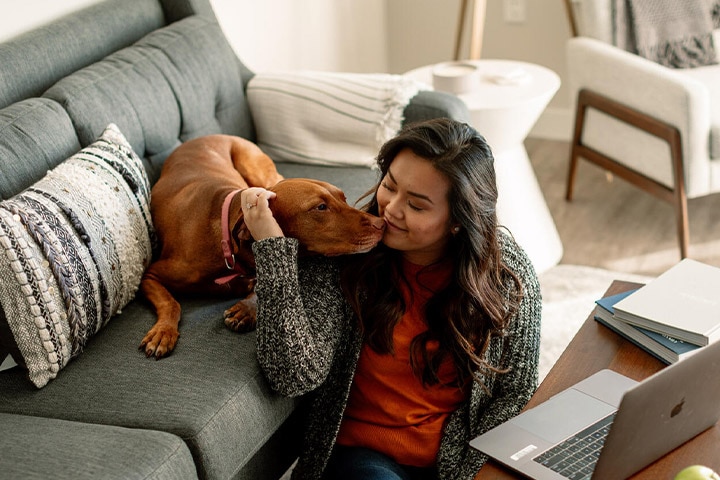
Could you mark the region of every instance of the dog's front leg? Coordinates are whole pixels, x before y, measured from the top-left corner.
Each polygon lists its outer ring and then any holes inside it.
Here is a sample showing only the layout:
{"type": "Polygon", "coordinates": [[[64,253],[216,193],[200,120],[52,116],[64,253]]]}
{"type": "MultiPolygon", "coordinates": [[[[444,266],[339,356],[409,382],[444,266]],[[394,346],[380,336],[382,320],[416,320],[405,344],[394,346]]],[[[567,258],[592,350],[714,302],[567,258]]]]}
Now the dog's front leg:
{"type": "Polygon", "coordinates": [[[254,330],[256,325],[257,297],[253,291],[245,298],[239,301],[224,312],[224,319],[225,325],[233,331],[242,333],[254,330]]]}
{"type": "Polygon", "coordinates": [[[179,336],[179,323],[181,312],[180,305],[163,285],[154,277],[149,269],[141,281],[140,287],[143,294],[154,307],[157,315],[157,321],[147,333],[140,344],[139,349],[144,351],[147,357],[154,357],[159,359],[170,354],[175,347],[179,336]]]}

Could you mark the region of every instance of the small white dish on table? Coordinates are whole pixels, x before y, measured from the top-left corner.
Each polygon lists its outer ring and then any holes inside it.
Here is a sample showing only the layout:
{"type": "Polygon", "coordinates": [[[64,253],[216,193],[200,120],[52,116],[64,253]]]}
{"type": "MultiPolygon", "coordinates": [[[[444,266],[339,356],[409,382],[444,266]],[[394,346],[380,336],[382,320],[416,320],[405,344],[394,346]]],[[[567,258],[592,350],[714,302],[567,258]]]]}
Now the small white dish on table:
{"type": "Polygon", "coordinates": [[[455,94],[469,93],[476,89],[480,80],[478,66],[468,62],[443,62],[432,67],[432,81],[434,89],[437,90],[455,94]]]}

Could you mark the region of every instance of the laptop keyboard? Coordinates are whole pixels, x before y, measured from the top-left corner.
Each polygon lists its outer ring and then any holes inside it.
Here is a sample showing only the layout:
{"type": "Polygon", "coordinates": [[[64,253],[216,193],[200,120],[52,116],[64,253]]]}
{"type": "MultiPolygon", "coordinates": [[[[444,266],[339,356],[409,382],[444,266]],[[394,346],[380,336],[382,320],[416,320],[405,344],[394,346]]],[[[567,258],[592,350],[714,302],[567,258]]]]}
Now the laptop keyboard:
{"type": "Polygon", "coordinates": [[[611,425],[615,417],[613,413],[550,449],[532,460],[539,463],[565,477],[573,480],[590,478],[598,459],[611,425]]]}

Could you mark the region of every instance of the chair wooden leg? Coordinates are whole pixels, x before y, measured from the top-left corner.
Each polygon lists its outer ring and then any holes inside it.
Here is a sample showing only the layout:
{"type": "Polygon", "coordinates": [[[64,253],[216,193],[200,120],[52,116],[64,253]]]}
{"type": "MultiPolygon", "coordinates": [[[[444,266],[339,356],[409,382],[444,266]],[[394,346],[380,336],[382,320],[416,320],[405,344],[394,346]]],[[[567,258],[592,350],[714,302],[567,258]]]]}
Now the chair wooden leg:
{"type": "Polygon", "coordinates": [[[574,191],[574,183],[577,169],[578,161],[580,155],[578,151],[580,145],[586,110],[586,104],[583,100],[583,95],[578,95],[575,122],[572,144],[571,145],[570,156],[566,188],[566,200],[571,202],[574,191]]]}
{"type": "Polygon", "coordinates": [[[575,150],[575,144],[573,144],[571,148],[568,173],[567,177],[566,192],[566,200],[571,202],[574,191],[574,182],[577,169],[578,159],[578,155],[575,150]]]}
{"type": "Polygon", "coordinates": [[[667,139],[673,164],[675,205],[678,238],[680,250],[681,259],[688,257],[689,243],[689,223],[687,201],[687,197],[685,189],[685,180],[683,162],[681,139],[679,132],[676,129],[669,134],[667,139]]]}
{"type": "Polygon", "coordinates": [[[676,206],[676,217],[681,259],[687,258],[689,247],[689,226],[687,204],[687,198],[678,199],[676,206]]]}
{"type": "Polygon", "coordinates": [[[687,258],[689,247],[689,224],[681,138],[679,130],[675,127],[589,90],[583,89],[578,93],[575,127],[571,148],[566,195],[567,201],[572,199],[576,171],[579,156],[674,206],[676,214],[677,231],[681,258],[687,258]],[[587,108],[592,108],[654,136],[667,143],[670,149],[674,180],[674,187],[669,187],[634,170],[590,147],[583,145],[581,141],[587,108]]]}

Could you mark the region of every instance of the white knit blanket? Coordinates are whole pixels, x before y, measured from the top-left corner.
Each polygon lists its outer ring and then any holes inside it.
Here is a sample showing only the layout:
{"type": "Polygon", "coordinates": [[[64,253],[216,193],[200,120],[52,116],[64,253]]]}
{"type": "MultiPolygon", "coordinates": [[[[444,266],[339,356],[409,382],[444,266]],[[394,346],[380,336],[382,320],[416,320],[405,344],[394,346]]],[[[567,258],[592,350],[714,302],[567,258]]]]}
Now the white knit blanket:
{"type": "Polygon", "coordinates": [[[347,166],[373,166],[380,146],[396,134],[402,125],[404,108],[417,93],[430,87],[400,75],[314,72],[260,73],[253,77],[248,84],[247,95],[257,134],[257,142],[261,149],[275,160],[322,165],[347,166]]]}

